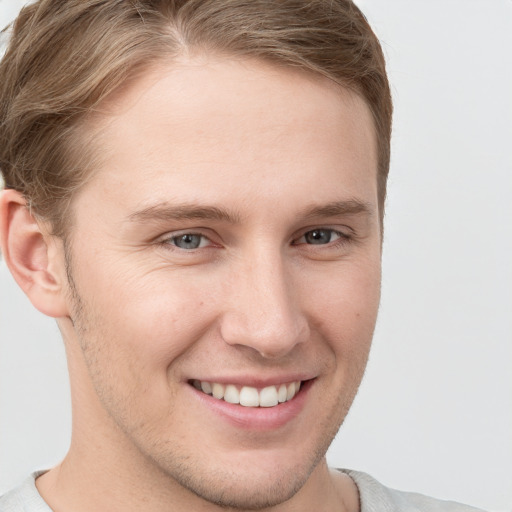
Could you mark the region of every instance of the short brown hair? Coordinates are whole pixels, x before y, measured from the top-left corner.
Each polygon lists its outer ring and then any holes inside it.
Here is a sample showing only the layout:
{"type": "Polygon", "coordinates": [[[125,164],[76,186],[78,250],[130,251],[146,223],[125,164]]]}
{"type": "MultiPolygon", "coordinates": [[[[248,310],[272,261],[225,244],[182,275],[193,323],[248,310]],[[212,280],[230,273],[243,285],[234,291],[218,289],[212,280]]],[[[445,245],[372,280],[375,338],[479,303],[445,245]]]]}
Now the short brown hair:
{"type": "Polygon", "coordinates": [[[23,194],[34,213],[50,222],[55,235],[64,237],[71,199],[95,164],[83,142],[83,122],[105,98],[136,73],[161,60],[174,57],[186,51],[220,52],[238,56],[254,57],[325,76],[361,95],[371,109],[377,134],[379,199],[382,212],[389,166],[392,104],[381,46],[363,14],[351,0],[40,0],[22,9],[14,25],[10,42],[0,67],[0,167],[6,187],[16,189],[23,194]]]}

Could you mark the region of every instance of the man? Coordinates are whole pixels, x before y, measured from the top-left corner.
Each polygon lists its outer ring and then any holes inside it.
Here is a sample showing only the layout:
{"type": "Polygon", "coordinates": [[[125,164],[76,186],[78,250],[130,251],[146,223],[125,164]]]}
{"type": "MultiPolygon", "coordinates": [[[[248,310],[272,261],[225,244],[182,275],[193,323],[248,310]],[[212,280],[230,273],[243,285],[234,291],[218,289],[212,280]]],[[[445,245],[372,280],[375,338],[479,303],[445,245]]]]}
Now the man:
{"type": "Polygon", "coordinates": [[[380,45],[359,10],[350,1],[196,1],[42,0],[22,10],[0,70],[0,164],[6,187],[0,199],[2,252],[10,270],[35,307],[58,322],[67,352],[73,405],[73,438],[68,454],[58,467],[33,475],[19,488],[0,499],[0,510],[124,510],[272,510],[276,511],[467,510],[471,508],[386,489],[366,474],[328,469],[324,454],[351,406],[366,364],[378,308],[383,211],[389,160],[391,102],[380,45]]]}

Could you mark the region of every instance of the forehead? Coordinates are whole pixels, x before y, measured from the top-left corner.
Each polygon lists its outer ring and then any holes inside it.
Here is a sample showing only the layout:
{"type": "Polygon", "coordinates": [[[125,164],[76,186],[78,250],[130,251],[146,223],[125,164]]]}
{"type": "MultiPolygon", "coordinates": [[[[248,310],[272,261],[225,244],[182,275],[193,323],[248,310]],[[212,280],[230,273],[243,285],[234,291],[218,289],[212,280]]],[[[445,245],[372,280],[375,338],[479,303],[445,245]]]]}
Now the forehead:
{"type": "Polygon", "coordinates": [[[177,202],[186,190],[189,201],[202,200],[209,195],[221,202],[236,197],[246,201],[262,194],[268,198],[280,199],[284,188],[290,198],[315,176],[323,181],[317,183],[316,189],[331,188],[336,184],[345,187],[347,196],[358,195],[368,202],[377,197],[377,148],[372,116],[365,102],[357,95],[322,77],[254,60],[236,60],[221,57],[204,56],[155,67],[120,91],[104,105],[103,115],[94,128],[98,135],[94,143],[101,159],[90,185],[97,186],[122,200],[130,200],[140,208],[157,199],[177,202]]]}

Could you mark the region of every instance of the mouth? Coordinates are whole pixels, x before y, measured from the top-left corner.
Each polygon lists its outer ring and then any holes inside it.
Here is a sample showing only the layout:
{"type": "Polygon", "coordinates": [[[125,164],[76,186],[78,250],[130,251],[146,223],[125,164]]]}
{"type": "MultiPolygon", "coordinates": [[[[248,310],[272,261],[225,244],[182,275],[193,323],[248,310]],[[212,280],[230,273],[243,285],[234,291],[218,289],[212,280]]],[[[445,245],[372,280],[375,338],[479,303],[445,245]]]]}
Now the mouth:
{"type": "Polygon", "coordinates": [[[233,384],[224,384],[215,382],[201,381],[196,379],[189,382],[192,386],[203,393],[211,396],[216,399],[246,407],[256,408],[260,407],[265,408],[271,408],[292,400],[297,394],[301,388],[301,381],[297,381],[268,386],[263,388],[259,388],[248,386],[241,386],[233,384]]]}

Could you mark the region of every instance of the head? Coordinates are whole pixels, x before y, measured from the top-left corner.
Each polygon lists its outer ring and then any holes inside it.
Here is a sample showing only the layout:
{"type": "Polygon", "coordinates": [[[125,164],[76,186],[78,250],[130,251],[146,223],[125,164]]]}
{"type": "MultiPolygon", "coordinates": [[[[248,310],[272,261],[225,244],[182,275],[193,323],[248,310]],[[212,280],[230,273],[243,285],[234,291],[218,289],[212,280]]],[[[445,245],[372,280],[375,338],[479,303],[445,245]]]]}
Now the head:
{"type": "Polygon", "coordinates": [[[326,450],[351,405],[366,364],[379,302],[381,228],[389,154],[391,105],[381,48],[361,12],[351,2],[183,1],[42,1],[25,8],[15,24],[13,37],[1,67],[1,166],[7,190],[2,197],[2,247],[13,274],[39,310],[57,318],[66,343],[74,402],[75,448],[88,439],[87,451],[99,453],[104,466],[122,473],[127,468],[141,468],[145,479],[223,506],[258,508],[291,500],[319,478],[326,450]]]}

